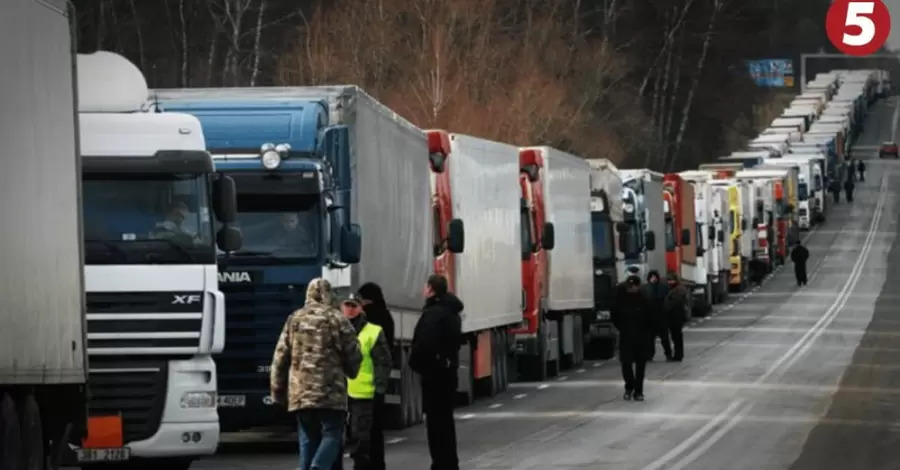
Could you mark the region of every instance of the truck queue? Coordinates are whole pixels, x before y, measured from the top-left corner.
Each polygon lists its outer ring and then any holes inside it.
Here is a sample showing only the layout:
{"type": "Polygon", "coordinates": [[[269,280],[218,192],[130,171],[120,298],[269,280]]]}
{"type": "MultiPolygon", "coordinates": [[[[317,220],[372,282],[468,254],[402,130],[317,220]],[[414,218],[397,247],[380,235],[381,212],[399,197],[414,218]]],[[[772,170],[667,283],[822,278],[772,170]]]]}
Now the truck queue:
{"type": "MultiPolygon", "coordinates": [[[[84,320],[47,342],[69,345],[83,357],[66,366],[81,376],[60,382],[75,387],[70,400],[81,411],[64,412],[19,387],[19,377],[3,381],[3,422],[8,424],[23,401],[31,413],[61,416],[48,431],[78,444],[54,450],[62,461],[86,466],[139,459],[160,459],[169,468],[188,468],[191,460],[215,452],[221,433],[289,423],[269,392],[270,356],[288,314],[302,305],[310,281],[325,277],[341,299],[366,283],[377,283],[395,324],[391,352],[393,365],[385,399],[387,421],[395,427],[408,427],[423,420],[422,388],[417,374],[408,365],[414,329],[421,315],[421,287],[432,273],[442,274],[464,305],[460,324],[466,341],[459,354],[458,387],[461,403],[502,393],[513,380],[545,380],[594,356],[610,356],[618,334],[612,323],[617,285],[629,276],[645,277],[652,272],[671,274],[691,292],[693,315],[702,315],[785,262],[801,231],[825,220],[830,204],[823,192],[848,180],[847,153],[872,102],[887,91],[879,71],[834,71],[817,76],[772,125],[740,150],[695,170],[664,174],[648,169],[620,169],[607,159],[574,155],[544,145],[518,146],[437,129],[420,129],[355,86],[149,90],[138,69],[116,54],[102,52],[75,58],[79,79],[56,82],[59,99],[76,94],[71,155],[80,155],[81,185],[45,204],[72,203],[71,212],[82,214],[84,231],[76,230],[85,257],[68,263],[81,273],[62,273],[78,282],[50,282],[71,287],[59,304],[74,305],[86,294],[84,320]]],[[[49,317],[11,335],[20,338],[58,320],[49,317]]],[[[27,299],[35,312],[53,310],[33,296],[27,299]]],[[[22,436],[33,451],[42,434],[22,436]]],[[[47,135],[64,135],[63,123],[54,123],[47,135]]],[[[16,171],[45,172],[22,164],[16,171]]],[[[58,14],[53,27],[64,26],[58,14]]]]}

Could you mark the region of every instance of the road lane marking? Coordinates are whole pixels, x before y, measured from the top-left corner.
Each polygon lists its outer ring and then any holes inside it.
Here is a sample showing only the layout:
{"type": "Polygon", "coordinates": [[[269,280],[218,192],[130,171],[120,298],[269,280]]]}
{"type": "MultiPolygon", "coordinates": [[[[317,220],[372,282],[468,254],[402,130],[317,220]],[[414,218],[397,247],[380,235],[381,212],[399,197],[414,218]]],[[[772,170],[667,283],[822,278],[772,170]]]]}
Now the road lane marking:
{"type": "MultiPolygon", "coordinates": [[[[741,390],[777,393],[833,394],[839,391],[843,393],[900,395],[900,388],[855,387],[831,385],[777,383],[706,381],[674,380],[667,379],[665,380],[646,380],[645,382],[649,388],[675,388],[735,390],[741,390]]],[[[608,380],[575,380],[560,384],[558,388],[620,388],[622,384],[621,380],[615,379],[608,380]]],[[[859,367],[864,368],[871,366],[878,368],[877,364],[858,364],[859,367]]],[[[525,383],[514,388],[521,389],[529,388],[525,383]]],[[[900,368],[899,366],[883,366],[887,368],[900,368]]],[[[841,365],[835,362],[828,365],[841,365]]]]}
{"type": "MultiPolygon", "coordinates": [[[[528,395],[526,394],[518,394],[513,396],[513,398],[517,400],[520,399],[524,398],[528,395]]],[[[508,384],[511,385],[515,385],[513,384],[508,384]]],[[[511,386],[510,388],[512,388],[511,386]]]]}

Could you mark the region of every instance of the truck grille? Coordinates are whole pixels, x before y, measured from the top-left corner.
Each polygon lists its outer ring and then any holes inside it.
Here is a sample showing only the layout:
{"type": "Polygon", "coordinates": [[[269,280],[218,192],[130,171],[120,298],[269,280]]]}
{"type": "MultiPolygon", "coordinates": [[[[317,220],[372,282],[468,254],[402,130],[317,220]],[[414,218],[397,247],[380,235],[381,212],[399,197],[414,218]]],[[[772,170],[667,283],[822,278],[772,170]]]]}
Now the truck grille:
{"type": "Polygon", "coordinates": [[[205,298],[204,292],[88,292],[86,296],[88,343],[88,354],[121,354],[124,348],[125,353],[175,353],[182,354],[194,352],[199,348],[205,298]]]}
{"type": "Polygon", "coordinates": [[[147,439],[153,436],[159,428],[166,398],[167,380],[167,359],[151,357],[91,356],[90,361],[89,386],[90,397],[88,404],[90,416],[110,416],[121,415],[123,422],[123,436],[126,443],[147,439]]]}
{"type": "Polygon", "coordinates": [[[226,303],[226,333],[225,348],[222,354],[216,356],[218,384],[221,393],[248,391],[269,391],[269,375],[268,370],[276,343],[286,320],[293,311],[302,306],[305,300],[306,285],[290,284],[225,284],[220,286],[225,295],[226,303]]]}
{"type": "Polygon", "coordinates": [[[600,275],[594,275],[593,285],[595,310],[610,310],[612,306],[614,291],[614,282],[613,277],[605,273],[600,275]]]}

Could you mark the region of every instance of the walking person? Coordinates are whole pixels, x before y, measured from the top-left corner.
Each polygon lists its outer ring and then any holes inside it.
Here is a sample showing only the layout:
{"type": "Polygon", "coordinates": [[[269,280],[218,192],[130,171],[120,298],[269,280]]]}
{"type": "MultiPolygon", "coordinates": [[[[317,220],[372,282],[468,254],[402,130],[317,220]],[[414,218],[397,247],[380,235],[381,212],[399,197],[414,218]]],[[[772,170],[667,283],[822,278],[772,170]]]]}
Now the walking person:
{"type": "Polygon", "coordinates": [[[838,180],[836,178],[830,182],[829,189],[833,196],[834,203],[837,204],[840,202],[840,196],[841,186],[838,180]]]}
{"type": "Polygon", "coordinates": [[[415,327],[408,363],[411,369],[421,375],[424,411],[426,418],[426,431],[431,461],[431,470],[459,470],[456,432],[453,412],[457,387],[460,348],[462,344],[462,321],[460,315],[465,305],[453,294],[448,291],[448,282],[444,276],[433,274],[428,279],[424,288],[425,304],[420,318],[415,327]]]}
{"type": "Polygon", "coordinates": [[[651,321],[648,300],[642,292],[640,278],[632,275],[627,278],[625,282],[617,287],[617,301],[611,313],[611,319],[619,334],[619,356],[625,388],[624,400],[644,401],[644,380],[648,350],[647,343],[650,337],[651,321]]]}
{"type": "Polygon", "coordinates": [[[865,176],[866,166],[862,160],[858,160],[857,162],[857,166],[856,168],[859,174],[859,180],[862,182],[866,181],[865,180],[865,176]]]}
{"type": "Polygon", "coordinates": [[[853,194],[855,187],[855,185],[851,178],[849,178],[844,182],[844,187],[846,198],[849,203],[853,203],[853,194]]]}
{"type": "Polygon", "coordinates": [[[331,285],[326,279],[316,278],[308,286],[304,306],[293,313],[287,320],[276,345],[271,365],[270,380],[270,392],[276,403],[287,407],[288,411],[295,414],[298,424],[301,470],[330,470],[337,459],[342,458],[340,452],[347,409],[347,380],[357,376],[362,360],[358,339],[352,325],[334,305],[334,298],[331,285]]]}
{"type": "Polygon", "coordinates": [[[659,337],[664,353],[665,357],[668,361],[673,357],[669,334],[668,324],[664,305],[668,290],[667,285],[663,284],[658,271],[652,270],[647,275],[647,282],[643,287],[644,294],[648,300],[648,304],[652,325],[652,329],[649,340],[649,352],[647,358],[647,362],[652,362],[655,357],[656,347],[656,341],[659,337]]]}
{"type": "Polygon", "coordinates": [[[794,272],[798,287],[807,285],[807,271],[806,266],[809,256],[809,251],[801,243],[798,239],[793,249],[791,255],[791,260],[794,264],[794,272]]]}
{"type": "Polygon", "coordinates": [[[372,456],[372,448],[379,445],[383,449],[383,431],[376,435],[373,431],[376,425],[374,418],[376,401],[382,401],[387,389],[392,366],[391,355],[386,336],[382,328],[368,321],[367,316],[363,311],[363,302],[357,295],[352,294],[341,303],[341,310],[357,332],[362,358],[360,369],[356,377],[348,380],[349,412],[349,423],[347,435],[347,448],[354,463],[354,470],[369,470],[373,469],[372,456]],[[380,438],[381,442],[375,442],[372,438],[380,438]]]}
{"type": "MultiPolygon", "coordinates": [[[[368,322],[381,327],[389,348],[393,348],[395,344],[395,327],[392,315],[387,307],[381,287],[375,283],[369,282],[362,285],[357,293],[362,302],[365,315],[368,322]]],[[[384,394],[376,394],[373,403],[372,427],[370,449],[370,470],[386,470],[384,441],[385,413],[384,394]]]]}
{"type": "Polygon", "coordinates": [[[670,362],[681,362],[684,357],[684,348],[683,329],[685,324],[689,319],[691,315],[691,294],[685,286],[679,281],[678,276],[671,272],[667,274],[668,292],[664,302],[664,309],[666,314],[668,330],[672,340],[674,348],[673,355],[670,362]]]}

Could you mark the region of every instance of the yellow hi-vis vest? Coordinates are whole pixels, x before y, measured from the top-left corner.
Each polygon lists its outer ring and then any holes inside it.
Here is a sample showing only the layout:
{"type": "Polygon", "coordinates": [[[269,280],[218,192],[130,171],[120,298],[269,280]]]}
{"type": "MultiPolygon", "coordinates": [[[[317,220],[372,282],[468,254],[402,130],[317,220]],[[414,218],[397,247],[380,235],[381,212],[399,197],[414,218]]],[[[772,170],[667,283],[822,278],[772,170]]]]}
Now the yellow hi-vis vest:
{"type": "Polygon", "coordinates": [[[372,348],[373,349],[382,330],[381,327],[368,322],[358,334],[362,359],[358,374],[355,379],[348,379],[348,396],[355,399],[371,399],[375,397],[374,370],[374,366],[371,355],[372,348]]]}

